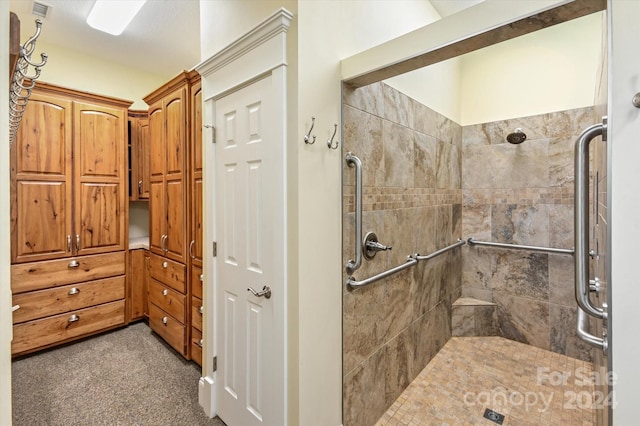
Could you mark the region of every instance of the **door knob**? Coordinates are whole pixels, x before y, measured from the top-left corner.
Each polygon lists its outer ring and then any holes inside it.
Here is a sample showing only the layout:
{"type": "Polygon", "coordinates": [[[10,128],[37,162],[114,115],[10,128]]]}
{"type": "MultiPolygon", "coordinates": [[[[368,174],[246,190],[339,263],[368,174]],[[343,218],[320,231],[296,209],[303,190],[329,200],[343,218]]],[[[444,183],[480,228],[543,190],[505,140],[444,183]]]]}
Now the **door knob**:
{"type": "Polygon", "coordinates": [[[264,297],[268,300],[271,296],[271,290],[269,286],[265,285],[262,290],[263,291],[258,292],[256,291],[251,287],[248,288],[247,291],[250,291],[254,296],[259,297],[264,297]]]}

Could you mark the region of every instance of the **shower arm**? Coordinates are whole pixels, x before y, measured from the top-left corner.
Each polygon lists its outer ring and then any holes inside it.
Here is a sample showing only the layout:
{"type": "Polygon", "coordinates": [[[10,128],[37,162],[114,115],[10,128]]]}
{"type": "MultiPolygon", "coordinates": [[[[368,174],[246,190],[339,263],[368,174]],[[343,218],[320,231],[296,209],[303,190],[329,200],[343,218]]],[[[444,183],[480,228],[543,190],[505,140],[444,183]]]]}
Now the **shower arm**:
{"type": "Polygon", "coordinates": [[[351,167],[355,167],[355,251],[355,260],[349,260],[346,265],[345,269],[348,275],[352,276],[355,271],[361,267],[363,254],[362,239],[362,164],[361,160],[350,152],[346,153],[346,162],[351,167]]]}
{"type": "Polygon", "coordinates": [[[590,256],[588,244],[589,240],[589,220],[588,216],[589,206],[589,143],[598,136],[603,136],[603,140],[606,140],[606,123],[592,125],[585,129],[579,137],[575,146],[575,186],[574,197],[575,201],[574,212],[575,263],[575,295],[578,306],[586,313],[597,319],[607,319],[607,312],[603,308],[595,306],[591,303],[589,296],[589,260],[590,256]]]}

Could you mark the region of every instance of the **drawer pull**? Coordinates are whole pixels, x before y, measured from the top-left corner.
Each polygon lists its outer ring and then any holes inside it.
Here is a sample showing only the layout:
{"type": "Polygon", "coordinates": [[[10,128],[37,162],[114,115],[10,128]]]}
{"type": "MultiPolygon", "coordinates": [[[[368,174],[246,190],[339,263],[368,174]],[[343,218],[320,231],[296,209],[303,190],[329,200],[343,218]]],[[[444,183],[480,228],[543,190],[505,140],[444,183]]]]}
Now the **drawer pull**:
{"type": "Polygon", "coordinates": [[[79,266],[79,262],[77,260],[73,260],[68,264],[68,268],[78,268],[79,266]]]}
{"type": "Polygon", "coordinates": [[[68,295],[75,295],[80,293],[80,290],[77,288],[74,287],[72,288],[68,291],[68,295]]]}
{"type": "Polygon", "coordinates": [[[203,314],[204,310],[204,306],[200,306],[198,310],[199,313],[202,314],[203,314]]]}
{"type": "Polygon", "coordinates": [[[168,294],[168,290],[166,289],[165,288],[162,292],[163,296],[167,296],[168,294]]]}
{"type": "Polygon", "coordinates": [[[80,317],[78,315],[74,314],[69,317],[68,322],[71,323],[79,321],[80,317]]]}
{"type": "Polygon", "coordinates": [[[168,319],[166,316],[162,318],[162,323],[165,325],[167,325],[168,319]]]}
{"type": "Polygon", "coordinates": [[[162,266],[164,269],[168,268],[168,261],[167,263],[166,261],[162,263],[162,266]]]}
{"type": "Polygon", "coordinates": [[[205,275],[201,274],[199,275],[199,279],[201,282],[204,281],[204,276],[205,275]]]}
{"type": "Polygon", "coordinates": [[[194,342],[194,343],[201,348],[203,347],[203,339],[198,340],[200,341],[194,342]]]}

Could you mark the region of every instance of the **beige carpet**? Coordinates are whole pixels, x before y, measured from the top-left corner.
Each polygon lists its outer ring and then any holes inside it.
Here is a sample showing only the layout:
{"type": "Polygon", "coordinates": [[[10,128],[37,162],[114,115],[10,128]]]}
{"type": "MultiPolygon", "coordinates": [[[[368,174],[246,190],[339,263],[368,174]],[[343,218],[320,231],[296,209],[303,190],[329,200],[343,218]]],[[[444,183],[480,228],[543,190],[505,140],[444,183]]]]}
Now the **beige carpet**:
{"type": "Polygon", "coordinates": [[[225,426],[221,419],[209,419],[197,402],[197,385],[200,374],[199,366],[190,361],[186,361],[155,335],[145,323],[137,323],[128,327],[62,347],[46,351],[14,361],[12,367],[13,425],[66,425],[208,425],[225,426]]]}

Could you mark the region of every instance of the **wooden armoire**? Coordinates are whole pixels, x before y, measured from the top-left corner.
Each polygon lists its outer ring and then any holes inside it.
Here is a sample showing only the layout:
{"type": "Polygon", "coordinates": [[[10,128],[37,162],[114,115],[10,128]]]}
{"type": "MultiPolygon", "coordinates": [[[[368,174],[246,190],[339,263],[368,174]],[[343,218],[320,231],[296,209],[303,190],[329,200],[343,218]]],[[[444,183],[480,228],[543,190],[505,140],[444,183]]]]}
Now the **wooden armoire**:
{"type": "Polygon", "coordinates": [[[127,168],[127,109],[132,102],[77,91],[39,82],[33,91],[11,151],[11,247],[13,304],[20,306],[13,314],[13,333],[12,354],[17,355],[52,346],[125,324],[125,251],[128,237],[127,168]]]}
{"type": "Polygon", "coordinates": [[[200,78],[197,72],[184,72],[180,74],[143,99],[149,106],[150,175],[149,198],[150,232],[149,245],[150,251],[148,300],[149,326],[187,359],[191,358],[200,363],[201,351],[202,286],[200,279],[202,272],[202,243],[201,238],[202,196],[201,101],[200,78]],[[194,232],[194,228],[200,231],[199,238],[194,232]]]}

